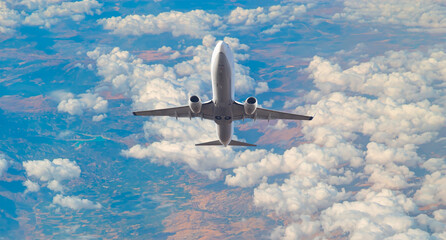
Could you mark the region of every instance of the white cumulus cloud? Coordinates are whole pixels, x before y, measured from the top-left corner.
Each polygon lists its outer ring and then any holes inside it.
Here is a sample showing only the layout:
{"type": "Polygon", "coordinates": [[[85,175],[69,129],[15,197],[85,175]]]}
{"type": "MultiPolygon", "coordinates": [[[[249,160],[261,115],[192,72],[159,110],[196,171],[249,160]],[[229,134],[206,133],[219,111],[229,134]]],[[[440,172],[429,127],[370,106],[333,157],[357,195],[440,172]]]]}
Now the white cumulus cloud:
{"type": "Polygon", "coordinates": [[[90,15],[99,14],[102,4],[95,0],[85,0],[70,2],[58,0],[26,0],[18,1],[9,0],[0,2],[0,33],[13,33],[15,28],[21,25],[38,26],[48,28],[57,23],[62,19],[71,19],[78,22],[83,20],[86,15],[90,15]],[[27,9],[23,9],[19,12],[14,9],[23,5],[27,7],[27,9]]]}
{"type": "MultiPolygon", "coordinates": [[[[80,94],[75,98],[71,93],[71,97],[64,99],[59,102],[57,109],[61,112],[66,112],[72,115],[82,115],[86,109],[91,110],[97,113],[106,112],[108,105],[108,101],[103,98],[96,93],[92,93],[86,92],[88,93],[80,94]]],[[[106,116],[104,115],[101,117],[97,117],[92,120],[100,121],[106,116]]]]}
{"type": "Polygon", "coordinates": [[[272,27],[262,32],[268,34],[276,33],[282,28],[286,26],[292,26],[292,22],[301,17],[307,10],[307,6],[300,4],[290,3],[285,5],[274,5],[267,8],[259,7],[255,9],[246,9],[238,7],[232,11],[229,15],[224,17],[201,10],[194,10],[187,12],[171,11],[167,12],[163,12],[155,16],[151,14],[145,15],[130,15],[123,17],[114,17],[101,19],[97,22],[102,25],[104,29],[112,31],[113,34],[124,35],[134,35],[139,36],[145,34],[159,34],[167,32],[171,33],[175,37],[186,35],[195,38],[200,38],[206,35],[211,34],[227,27],[226,24],[237,26],[265,26],[272,23],[272,27]]]}
{"type": "Polygon", "coordinates": [[[247,26],[261,26],[268,25],[272,24],[272,27],[261,32],[267,34],[272,34],[280,31],[281,28],[288,26],[293,26],[292,22],[300,18],[307,11],[307,7],[304,5],[300,5],[293,3],[285,5],[275,5],[268,8],[259,7],[254,9],[246,9],[238,7],[231,12],[228,17],[228,24],[247,26]]]}
{"type": "Polygon", "coordinates": [[[263,177],[286,173],[294,173],[303,177],[308,176],[319,178],[328,178],[330,171],[333,177],[331,180],[333,184],[344,183],[349,183],[349,177],[343,180],[335,177],[343,176],[349,170],[340,167],[347,164],[357,167],[362,166],[362,160],[363,152],[350,144],[340,143],[336,147],[330,148],[322,148],[315,144],[306,144],[286,150],[283,155],[272,153],[265,154],[249,164],[237,167],[233,170],[234,175],[226,175],[226,183],[229,185],[246,187],[258,184],[263,177]]]}
{"type": "MultiPolygon", "coordinates": [[[[68,159],[57,158],[52,161],[47,159],[41,160],[34,160],[23,162],[24,167],[28,176],[29,177],[34,178],[42,182],[47,183],[47,187],[51,190],[60,192],[64,190],[62,183],[64,181],[74,179],[80,177],[81,170],[79,166],[75,162],[68,159]]],[[[37,187],[31,182],[29,182],[24,184],[31,189],[36,189],[37,187]]]]}
{"type": "Polygon", "coordinates": [[[431,172],[434,172],[440,170],[446,170],[446,160],[443,158],[432,158],[422,164],[421,166],[431,172]]]}
{"type": "Polygon", "coordinates": [[[373,184],[371,188],[374,189],[402,189],[412,186],[408,183],[414,176],[414,172],[410,171],[408,167],[404,166],[399,166],[393,163],[388,163],[384,165],[376,164],[368,164],[364,169],[364,173],[370,175],[369,180],[368,178],[369,183],[373,184]]]}
{"type": "Polygon", "coordinates": [[[275,229],[274,230],[271,235],[271,239],[284,239],[288,240],[299,239],[314,239],[314,237],[321,233],[321,226],[319,220],[315,220],[309,215],[301,215],[298,220],[298,221],[291,223],[285,227],[280,226],[275,229]]]}
{"type": "Polygon", "coordinates": [[[36,26],[43,26],[49,28],[53,25],[57,23],[61,18],[70,18],[74,21],[80,21],[84,19],[86,15],[93,15],[96,13],[100,13],[100,7],[102,7],[102,4],[95,0],[81,0],[83,1],[69,2],[63,2],[59,4],[50,5],[44,8],[40,8],[24,18],[23,24],[27,25],[36,26]]]}
{"type": "Polygon", "coordinates": [[[435,33],[442,33],[446,32],[446,6],[441,1],[433,0],[416,1],[406,0],[391,0],[387,1],[377,0],[344,0],[344,8],[343,12],[335,14],[333,18],[336,19],[346,19],[352,21],[377,23],[386,25],[390,24],[403,26],[410,31],[423,31],[435,33]]]}
{"type": "Polygon", "coordinates": [[[27,7],[29,9],[34,9],[46,7],[50,5],[52,5],[66,0],[14,0],[7,0],[8,2],[13,3],[17,5],[23,5],[27,7]]]}
{"type": "Polygon", "coordinates": [[[26,187],[25,193],[28,192],[38,192],[40,190],[40,186],[39,184],[28,179],[22,184],[26,187]]]}
{"type": "Polygon", "coordinates": [[[256,26],[260,26],[268,24],[274,24],[271,28],[262,32],[268,34],[272,34],[280,31],[280,28],[287,26],[292,26],[292,22],[296,20],[300,17],[307,11],[307,7],[304,5],[299,5],[292,3],[285,5],[275,5],[268,8],[259,7],[254,9],[246,9],[238,7],[232,11],[228,17],[228,23],[233,25],[256,26]]]}
{"type": "MultiPolygon", "coordinates": [[[[384,190],[377,192],[366,190],[358,193],[357,201],[337,203],[323,211],[321,214],[321,223],[326,234],[329,234],[338,230],[342,230],[342,232],[347,233],[350,239],[383,239],[387,237],[391,237],[399,234],[408,232],[414,225],[414,218],[408,214],[416,211],[416,205],[411,199],[402,194],[396,194],[389,190],[384,190]]],[[[427,232],[422,234],[428,236],[427,232]]],[[[416,232],[421,231],[417,229],[416,232]]]]}
{"type": "MultiPolygon", "coordinates": [[[[26,188],[25,193],[30,192],[38,192],[41,186],[38,182],[46,185],[46,187],[54,192],[64,192],[66,189],[62,182],[75,179],[80,177],[81,170],[77,163],[68,159],[57,158],[52,161],[47,159],[41,160],[35,160],[23,162],[24,167],[28,178],[23,184],[26,188]]],[[[102,207],[100,203],[95,203],[87,199],[83,199],[76,196],[66,196],[58,194],[53,197],[53,204],[68,208],[75,210],[86,209],[98,209],[102,207]]]]}
{"type": "Polygon", "coordinates": [[[4,2],[0,2],[0,33],[4,34],[13,32],[13,29],[20,24],[21,20],[21,17],[19,12],[13,9],[8,8],[7,4],[4,2]]]}
{"type": "Polygon", "coordinates": [[[99,209],[103,206],[99,203],[95,203],[87,199],[83,199],[78,197],[72,196],[64,196],[60,194],[57,194],[53,199],[53,204],[55,204],[68,208],[75,210],[86,209],[99,209]]]}
{"type": "Polygon", "coordinates": [[[255,93],[256,95],[259,94],[269,91],[269,88],[267,82],[259,82],[257,88],[256,86],[255,93]]]}
{"type": "MultiPolygon", "coordinates": [[[[422,184],[421,188],[415,193],[414,198],[417,203],[421,206],[433,205],[439,205],[446,206],[446,188],[444,187],[446,183],[446,171],[436,171],[429,175],[426,175],[422,184]]],[[[431,207],[437,207],[433,206],[431,207]]]]}
{"type": "Polygon", "coordinates": [[[207,13],[206,11],[200,10],[194,10],[192,11],[183,13],[177,11],[163,12],[156,16],[151,14],[147,15],[129,15],[123,18],[121,17],[114,17],[98,20],[99,24],[103,25],[104,29],[111,30],[113,34],[126,35],[158,34],[166,32],[170,32],[174,36],[187,35],[196,38],[200,38],[210,33],[214,28],[222,26],[222,19],[219,15],[207,13]]]}
{"type": "Polygon", "coordinates": [[[107,117],[107,115],[105,114],[101,114],[93,116],[92,120],[96,122],[97,122],[101,121],[107,117]]]}
{"type": "Polygon", "coordinates": [[[0,178],[7,169],[8,167],[8,162],[1,153],[0,156],[0,178]]]}
{"type": "Polygon", "coordinates": [[[263,182],[254,190],[254,201],[255,205],[268,209],[274,210],[279,214],[290,213],[300,215],[310,215],[316,213],[321,210],[331,206],[334,203],[345,199],[349,196],[344,189],[338,190],[333,186],[320,181],[318,178],[310,177],[304,177],[297,175],[293,175],[282,184],[280,185],[276,183],[270,184],[263,182]]]}

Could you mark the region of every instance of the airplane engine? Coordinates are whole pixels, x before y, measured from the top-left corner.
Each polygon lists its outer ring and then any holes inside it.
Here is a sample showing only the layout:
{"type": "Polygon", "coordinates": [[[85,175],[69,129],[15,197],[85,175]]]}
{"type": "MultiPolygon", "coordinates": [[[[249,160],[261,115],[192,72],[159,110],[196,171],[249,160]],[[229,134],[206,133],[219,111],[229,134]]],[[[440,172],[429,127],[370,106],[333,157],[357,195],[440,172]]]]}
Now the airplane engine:
{"type": "Polygon", "coordinates": [[[201,111],[202,106],[202,102],[201,102],[200,98],[194,95],[189,98],[189,106],[192,112],[195,113],[200,113],[201,111]]]}
{"type": "Polygon", "coordinates": [[[254,114],[257,108],[257,99],[254,97],[251,97],[247,98],[244,104],[244,108],[245,114],[250,115],[254,114]]]}

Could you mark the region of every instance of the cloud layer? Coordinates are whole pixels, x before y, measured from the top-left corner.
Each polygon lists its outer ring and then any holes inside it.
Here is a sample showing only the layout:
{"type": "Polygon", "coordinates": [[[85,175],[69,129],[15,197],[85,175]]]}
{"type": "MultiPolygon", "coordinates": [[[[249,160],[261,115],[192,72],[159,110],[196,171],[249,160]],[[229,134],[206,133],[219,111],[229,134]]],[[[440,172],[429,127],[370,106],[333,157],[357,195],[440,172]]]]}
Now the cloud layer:
{"type": "MultiPolygon", "coordinates": [[[[285,226],[278,227],[271,233],[273,238],[308,239],[341,236],[357,239],[369,236],[375,239],[417,237],[435,237],[444,235],[444,218],[445,194],[441,187],[445,182],[445,170],[440,167],[444,160],[440,157],[432,158],[419,154],[419,149],[437,140],[446,122],[445,88],[446,70],[446,56],[443,45],[420,51],[392,51],[344,68],[335,62],[318,56],[313,57],[305,71],[313,81],[315,87],[297,100],[306,102],[305,106],[298,106],[292,101],[285,104],[286,109],[292,107],[301,114],[317,113],[313,121],[301,123],[305,143],[286,150],[283,154],[262,149],[253,150],[195,148],[191,139],[201,142],[215,139],[213,122],[199,122],[195,120],[152,119],[144,124],[144,136],[150,144],[137,144],[121,152],[124,156],[148,160],[160,164],[182,163],[212,179],[217,179],[225,172],[232,172],[223,177],[227,186],[254,187],[254,203],[259,207],[273,211],[289,220],[285,226]],[[420,166],[424,167],[430,174],[415,170],[420,166]]],[[[59,111],[82,115],[85,111],[99,112],[94,109],[103,90],[132,99],[133,108],[137,110],[159,108],[184,104],[188,95],[197,94],[204,99],[210,99],[209,60],[216,38],[208,33],[225,25],[221,17],[197,10],[186,13],[172,12],[142,16],[136,15],[98,20],[101,25],[115,34],[126,35],[156,34],[170,32],[175,36],[187,35],[196,38],[202,38],[202,45],[187,47],[181,51],[165,46],[155,51],[165,54],[175,52],[169,60],[178,60],[169,66],[162,64],[147,65],[142,60],[118,48],[111,49],[97,48],[87,54],[95,61],[98,75],[103,79],[95,89],[85,94],[73,95],[61,101],[59,111]],[[171,25],[161,25],[165,20],[171,25]],[[191,25],[182,26],[180,21],[191,25]]],[[[227,24],[251,26],[276,21],[277,26],[289,24],[307,10],[304,6],[283,5],[267,8],[248,9],[236,8],[228,17],[227,24]]],[[[358,4],[347,1],[344,15],[340,14],[334,17],[355,20],[361,17],[382,24],[391,23],[428,29],[421,20],[411,24],[405,16],[399,15],[400,21],[380,21],[383,6],[378,3],[369,9],[353,8],[358,4]]],[[[247,75],[248,67],[236,65],[236,91],[261,93],[268,90],[268,84],[255,82],[247,75]]],[[[236,38],[224,38],[234,50],[237,59],[246,59],[247,55],[239,53],[250,49],[236,38]]],[[[442,27],[434,25],[435,32],[442,27]]],[[[61,206],[62,196],[57,201],[61,206]]]]}
{"type": "Polygon", "coordinates": [[[373,22],[373,23],[398,25],[406,27],[410,31],[425,31],[433,33],[442,33],[446,32],[446,6],[439,1],[433,0],[420,1],[402,0],[380,1],[382,0],[345,0],[343,12],[335,14],[333,18],[336,19],[344,19],[355,22],[364,23],[373,22]]]}
{"type": "MultiPolygon", "coordinates": [[[[252,150],[195,148],[191,139],[201,142],[215,139],[213,122],[199,122],[195,120],[154,119],[144,124],[144,136],[150,143],[144,146],[137,144],[122,152],[123,156],[146,159],[159,164],[183,163],[212,179],[219,178],[226,168],[233,172],[225,176],[225,183],[231,186],[254,187],[254,201],[256,205],[293,219],[287,226],[279,227],[272,233],[272,237],[285,238],[301,237],[310,239],[319,234],[329,237],[340,231],[350,238],[359,238],[369,234],[377,239],[385,237],[400,237],[412,234],[423,237],[443,234],[439,227],[445,223],[418,209],[425,208],[442,210],[445,197],[441,187],[444,182],[444,170],[435,171],[425,176],[417,176],[415,169],[426,161],[425,169],[434,169],[443,159],[426,159],[418,154],[419,146],[435,141],[446,122],[445,99],[446,57],[442,45],[423,51],[391,51],[344,69],[332,61],[316,56],[311,61],[305,71],[313,81],[315,88],[300,99],[306,102],[305,106],[295,107],[295,111],[303,114],[318,113],[314,121],[302,123],[302,133],[308,142],[287,150],[282,154],[260,149],[252,150]],[[350,218],[365,225],[346,223],[344,218],[350,218]],[[351,191],[352,186],[363,190],[358,193],[351,191]],[[283,181],[275,182],[276,176],[282,176],[283,181]],[[404,194],[409,188],[415,195],[404,194]],[[375,232],[374,227],[381,229],[375,232]]],[[[105,90],[131,98],[135,109],[139,110],[166,107],[181,104],[190,94],[197,94],[209,100],[209,58],[216,39],[211,35],[205,35],[201,45],[188,47],[177,53],[194,56],[190,59],[181,61],[170,67],[162,64],[147,65],[141,60],[118,48],[107,50],[99,48],[88,53],[89,57],[96,61],[98,75],[104,79],[94,90],[95,94],[105,90]]],[[[249,79],[237,86],[236,90],[262,92],[268,86],[261,82],[256,88],[252,79],[241,74],[243,66],[237,65],[237,79],[249,79]]],[[[236,52],[249,49],[235,38],[225,39],[236,52]]],[[[72,102],[82,102],[82,96],[72,97],[72,102]]],[[[293,107],[294,102],[288,102],[285,107],[293,107]]],[[[157,51],[174,51],[166,47],[157,51]]],[[[82,109],[94,109],[92,104],[82,109]]],[[[235,54],[240,60],[246,56],[235,54]]]]}
{"type": "MultiPolygon", "coordinates": [[[[310,238],[319,231],[329,236],[340,230],[355,238],[373,233],[375,237],[397,237],[409,234],[428,236],[442,233],[429,225],[444,224],[428,216],[421,215],[417,208],[443,203],[444,195],[440,188],[444,180],[444,173],[440,172],[425,176],[422,182],[416,183],[414,169],[425,161],[417,152],[420,145],[434,141],[445,124],[444,83],[445,54],[439,46],[425,52],[391,51],[383,55],[345,69],[323,58],[314,57],[306,70],[314,81],[316,89],[308,93],[304,98],[308,102],[307,106],[295,108],[297,112],[317,112],[317,118],[310,122],[302,123],[304,136],[311,142],[290,149],[281,155],[267,150],[241,151],[233,149],[215,149],[193,148],[190,138],[198,141],[211,140],[213,134],[212,123],[205,122],[201,124],[167,119],[160,121],[156,119],[146,123],[144,127],[145,136],[150,139],[162,139],[146,146],[136,145],[122,152],[126,157],[147,158],[154,162],[167,165],[174,162],[188,164],[191,168],[212,178],[218,178],[223,169],[233,169],[233,174],[225,176],[225,183],[232,186],[254,187],[254,201],[257,206],[275,211],[281,215],[287,215],[296,221],[284,227],[276,228],[272,237],[302,236],[310,238]],[[345,216],[336,212],[343,212],[357,221],[385,229],[375,233],[371,227],[343,224],[345,216]],[[343,189],[355,182],[372,187],[357,194],[343,189]],[[282,183],[271,183],[267,179],[282,174],[288,175],[282,183]],[[408,188],[418,188],[413,198],[400,192],[408,188]],[[387,199],[395,205],[381,205],[381,199],[387,199]],[[429,202],[426,196],[434,196],[429,202]],[[421,223],[421,218],[430,223],[421,223]],[[306,226],[311,230],[301,231],[306,226]],[[377,208],[373,213],[369,208],[377,208]],[[393,224],[395,220],[402,223],[393,224]]],[[[154,69],[130,57],[127,53],[115,49],[109,54],[96,55],[99,72],[104,71],[105,81],[116,81],[120,75],[111,71],[127,65],[114,63],[108,59],[129,59],[126,70],[139,66],[144,69],[154,69]]],[[[182,92],[173,84],[176,74],[187,76],[200,68],[185,72],[187,62],[183,62],[170,69],[157,66],[159,76],[171,76],[172,82],[162,88],[182,92]]],[[[156,91],[148,98],[143,98],[146,104],[162,104],[170,99],[156,97],[156,91]]],[[[136,104],[141,97],[135,87],[129,87],[126,93],[133,98],[136,104]]],[[[437,164],[441,160],[430,160],[426,167],[437,164]]],[[[147,89],[161,89],[155,85],[147,89]]]]}
{"type": "Polygon", "coordinates": [[[121,17],[114,17],[98,20],[99,24],[103,25],[104,29],[111,30],[113,34],[126,35],[135,35],[137,36],[145,34],[159,34],[169,32],[175,37],[183,35],[187,35],[196,38],[200,38],[210,33],[215,28],[222,26],[222,18],[218,15],[214,14],[210,14],[202,10],[191,10],[193,11],[183,13],[177,11],[163,12],[156,16],[150,14],[148,15],[129,15],[123,18],[121,17]]]}
{"type": "MultiPolygon", "coordinates": [[[[198,119],[149,118],[130,136],[122,136],[126,131],[116,132],[128,146],[120,152],[125,157],[143,159],[157,164],[185,166],[234,188],[245,188],[243,192],[252,192],[252,199],[256,207],[269,213],[267,222],[275,221],[279,225],[271,233],[272,239],[446,239],[446,162],[444,154],[432,151],[445,142],[446,110],[446,51],[444,45],[430,46],[425,44],[439,41],[446,28],[446,7],[438,0],[416,1],[343,0],[344,7],[339,8],[338,3],[285,0],[273,6],[243,7],[239,4],[210,11],[198,10],[176,11],[159,4],[143,4],[143,6],[158,6],[145,15],[132,14],[115,18],[117,13],[132,13],[127,4],[105,2],[97,0],[0,0],[0,34],[4,34],[5,44],[15,49],[4,53],[25,51],[37,55],[46,47],[64,62],[74,58],[68,51],[60,52],[60,48],[69,44],[82,45],[75,59],[84,57],[80,53],[89,51],[85,61],[101,80],[93,89],[75,93],[79,86],[72,86],[71,92],[52,92],[62,119],[81,119],[83,126],[100,121],[111,115],[115,121],[122,111],[141,110],[186,105],[188,96],[197,94],[205,101],[212,97],[209,71],[210,57],[217,39],[234,34],[242,38],[223,38],[234,49],[236,61],[236,94],[262,94],[275,89],[279,81],[284,81],[280,90],[290,90],[287,86],[313,86],[264,102],[264,106],[282,106],[301,114],[317,114],[313,121],[293,123],[281,121],[267,127],[266,142],[275,144],[286,135],[291,138],[289,149],[279,149],[211,148],[195,148],[194,143],[216,140],[215,123],[198,119]],[[367,49],[369,44],[408,50],[386,52],[380,56],[362,55],[345,65],[332,58],[316,56],[308,58],[307,46],[327,57],[334,51],[339,51],[334,55],[350,60],[367,49]],[[271,51],[271,56],[278,57],[272,49],[279,40],[291,61],[285,72],[276,62],[262,59],[262,51],[271,51]],[[20,26],[30,26],[64,32],[45,36],[53,47],[27,37],[28,29],[20,26]],[[270,78],[271,82],[257,82],[249,76],[250,69],[244,65],[251,47],[257,58],[250,62],[262,77],[270,78]],[[159,35],[179,44],[159,47],[162,39],[156,40],[154,49],[147,49],[146,35],[159,35]],[[113,46],[121,40],[133,35],[134,47],[125,42],[126,49],[113,46]],[[294,74],[282,75],[307,64],[308,68],[299,72],[299,79],[291,79],[294,74]],[[350,51],[341,49],[359,39],[363,42],[350,51]],[[116,98],[123,99],[119,108],[108,102],[116,98]],[[283,27],[289,30],[284,35],[264,36],[279,32],[283,27]],[[410,34],[406,31],[423,32],[429,36],[410,34]],[[82,22],[86,19],[100,26],[92,26],[82,22]],[[380,35],[376,28],[392,34],[380,35]],[[93,27],[102,29],[90,36],[93,27]],[[106,17],[98,15],[106,9],[106,17]],[[373,35],[360,36],[365,31],[373,35]],[[77,25],[74,29],[62,29],[77,25]],[[92,121],[84,121],[86,115],[92,121]]],[[[70,213],[84,209],[99,210],[103,206],[82,196],[71,196],[69,186],[74,186],[81,177],[81,167],[74,161],[61,159],[24,161],[26,193],[14,197],[40,198],[49,194],[52,208],[64,208],[70,213]]],[[[14,89],[27,83],[26,78],[47,90],[51,86],[68,86],[69,80],[63,83],[46,79],[47,68],[34,71],[42,65],[27,61],[13,61],[9,67],[26,73],[21,82],[8,84],[14,89]]],[[[8,161],[0,156],[0,177],[12,179],[14,171],[5,172],[14,161],[8,161]]],[[[56,140],[63,140],[65,135],[84,129],[70,123],[56,140]]],[[[263,126],[257,122],[246,135],[263,126]]],[[[112,204],[106,209],[120,210],[112,204]]]]}
{"type": "MultiPolygon", "coordinates": [[[[446,61],[443,47],[434,47],[425,52],[417,51],[390,51],[383,56],[375,57],[366,62],[355,65],[344,70],[340,66],[320,57],[314,57],[306,70],[313,79],[317,89],[310,92],[304,97],[309,104],[303,107],[297,107],[299,111],[310,110],[318,113],[313,121],[303,124],[303,134],[313,143],[301,145],[295,149],[303,154],[299,157],[293,157],[288,161],[297,164],[318,152],[314,150],[305,152],[301,151],[314,143],[320,146],[322,153],[328,153],[331,148],[340,154],[335,158],[327,157],[322,161],[315,159],[300,164],[316,165],[303,171],[300,166],[293,168],[279,157],[280,164],[275,164],[272,157],[269,164],[259,162],[249,164],[257,166],[248,168],[244,167],[234,169],[235,176],[229,178],[249,179],[250,175],[259,179],[270,172],[275,174],[291,172],[290,176],[281,184],[274,183],[270,184],[262,183],[255,189],[254,200],[257,205],[283,213],[295,219],[294,223],[276,229],[272,236],[288,238],[313,238],[322,232],[327,238],[341,232],[352,239],[361,239],[365,237],[376,239],[391,237],[396,239],[413,236],[422,238],[444,236],[445,221],[440,221],[420,211],[420,209],[442,209],[446,206],[444,192],[440,189],[445,179],[445,172],[440,165],[445,162],[443,158],[424,159],[417,151],[421,144],[427,144],[436,140],[439,131],[444,128],[446,122],[444,65],[446,61]],[[335,197],[344,195],[339,186],[355,182],[364,188],[359,193],[347,192],[352,197],[345,199],[335,197]],[[309,173],[320,186],[316,187],[332,202],[322,206],[324,199],[317,199],[320,194],[311,191],[317,186],[307,179],[309,173]],[[417,181],[414,170],[420,165],[432,172],[417,181]],[[417,192],[406,195],[403,190],[409,188],[417,192]],[[335,159],[344,160],[331,165],[326,165],[335,159]],[[305,191],[312,192],[312,198],[306,198],[305,191]],[[294,195],[285,193],[297,191],[294,195]],[[349,156],[350,152],[358,154],[349,156]],[[301,184],[306,181],[307,185],[301,184]]],[[[289,156],[289,149],[283,156],[289,156]]]]}
{"type": "Polygon", "coordinates": [[[283,27],[292,26],[292,22],[301,17],[307,10],[306,6],[293,3],[271,6],[267,8],[259,7],[255,9],[246,9],[239,7],[235,9],[227,16],[220,16],[216,14],[210,14],[203,10],[194,10],[187,12],[172,11],[168,12],[162,12],[156,16],[151,14],[147,15],[129,15],[125,17],[114,17],[101,19],[97,22],[102,25],[104,29],[109,30],[114,34],[126,36],[131,35],[139,36],[145,34],[159,34],[167,32],[171,33],[175,37],[185,35],[194,38],[201,38],[209,34],[214,34],[223,29],[227,29],[227,25],[238,26],[249,26],[255,28],[273,24],[272,27],[261,33],[272,34],[278,32],[283,27]]]}
{"type": "Polygon", "coordinates": [[[296,20],[301,17],[307,11],[307,7],[303,5],[299,5],[292,3],[293,4],[281,5],[275,5],[268,8],[259,7],[254,9],[246,9],[238,7],[231,12],[227,20],[228,24],[248,26],[253,26],[272,25],[272,27],[262,32],[268,34],[272,34],[280,31],[280,28],[287,26],[292,26],[292,22],[296,20]]]}
{"type": "MultiPolygon", "coordinates": [[[[302,132],[309,142],[287,150],[282,154],[264,150],[211,149],[195,148],[190,140],[207,141],[215,138],[213,123],[167,119],[154,119],[144,124],[144,135],[151,143],[145,146],[138,144],[122,152],[124,156],[145,159],[160,164],[183,163],[213,179],[220,177],[224,169],[232,169],[232,173],[225,176],[225,183],[232,186],[254,187],[254,202],[257,206],[274,211],[293,220],[285,226],[277,228],[272,234],[272,238],[312,238],[322,232],[327,238],[340,231],[351,238],[359,238],[366,235],[373,236],[377,239],[384,237],[401,237],[412,234],[419,236],[436,236],[443,233],[440,226],[445,223],[418,209],[425,207],[442,210],[445,198],[440,188],[444,182],[444,170],[435,171],[417,181],[415,169],[426,161],[425,168],[431,170],[445,159],[426,159],[418,154],[419,146],[435,141],[446,122],[445,111],[445,73],[446,56],[442,47],[438,46],[425,51],[391,51],[344,69],[329,60],[315,56],[306,70],[316,87],[302,98],[308,104],[295,108],[298,113],[318,113],[314,121],[302,123],[302,132]],[[365,224],[359,225],[345,222],[346,217],[365,224]],[[277,176],[285,176],[282,183],[271,181],[277,176]],[[403,192],[409,188],[416,194],[408,196],[403,192]],[[348,190],[354,186],[362,190],[358,193],[348,190]],[[374,227],[381,229],[375,232],[374,227]]],[[[202,60],[211,53],[215,38],[207,36],[203,38],[203,45],[188,48],[183,52],[192,53],[194,57],[170,67],[162,65],[146,65],[140,60],[117,48],[109,52],[98,49],[89,53],[90,57],[96,61],[98,73],[104,80],[97,89],[107,88],[131,98],[135,109],[164,107],[177,104],[183,98],[197,90],[204,94],[211,89],[202,79],[208,78],[208,62],[202,60]],[[201,86],[199,90],[189,86],[201,86]]],[[[235,49],[247,49],[234,39],[227,39],[235,49]]],[[[246,85],[248,90],[254,88],[252,82],[246,85]]],[[[438,219],[442,219],[442,212],[437,212],[438,219]]],[[[286,107],[293,107],[293,102],[289,102],[286,107]]]]}
{"type": "Polygon", "coordinates": [[[56,24],[63,19],[70,19],[77,22],[82,21],[86,15],[90,15],[99,14],[102,4],[95,0],[85,0],[70,2],[55,0],[26,0],[18,1],[9,0],[0,2],[0,33],[9,34],[14,33],[15,28],[21,25],[34,26],[40,26],[48,28],[56,24]],[[27,7],[19,12],[17,9],[22,8],[22,6],[27,7]]]}

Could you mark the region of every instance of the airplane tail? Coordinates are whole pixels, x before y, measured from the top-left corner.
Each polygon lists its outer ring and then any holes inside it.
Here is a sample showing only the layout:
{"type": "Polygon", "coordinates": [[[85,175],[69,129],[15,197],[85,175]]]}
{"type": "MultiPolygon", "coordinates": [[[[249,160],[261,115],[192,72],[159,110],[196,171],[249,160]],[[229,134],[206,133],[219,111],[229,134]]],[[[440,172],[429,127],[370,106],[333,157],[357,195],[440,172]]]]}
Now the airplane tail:
{"type": "MultiPolygon", "coordinates": [[[[224,145],[218,140],[214,140],[216,141],[212,141],[203,143],[195,144],[195,146],[215,146],[224,145]]],[[[232,140],[231,141],[229,144],[231,146],[256,146],[256,145],[243,142],[232,140]]]]}

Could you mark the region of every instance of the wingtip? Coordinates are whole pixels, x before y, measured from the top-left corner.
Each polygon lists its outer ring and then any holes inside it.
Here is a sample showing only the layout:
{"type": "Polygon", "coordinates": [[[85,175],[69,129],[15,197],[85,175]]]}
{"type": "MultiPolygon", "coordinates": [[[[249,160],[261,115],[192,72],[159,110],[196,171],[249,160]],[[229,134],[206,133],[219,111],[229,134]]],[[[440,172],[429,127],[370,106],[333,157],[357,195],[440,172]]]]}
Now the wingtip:
{"type": "Polygon", "coordinates": [[[136,116],[137,115],[136,112],[133,112],[133,115],[136,116]]]}
{"type": "Polygon", "coordinates": [[[314,117],[313,116],[309,118],[310,121],[313,120],[314,117]]]}
{"type": "Polygon", "coordinates": [[[313,120],[313,118],[317,115],[315,114],[312,116],[311,116],[309,120],[313,120]]]}

